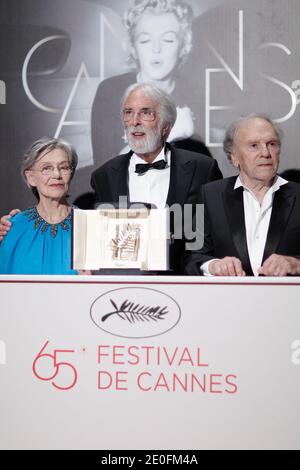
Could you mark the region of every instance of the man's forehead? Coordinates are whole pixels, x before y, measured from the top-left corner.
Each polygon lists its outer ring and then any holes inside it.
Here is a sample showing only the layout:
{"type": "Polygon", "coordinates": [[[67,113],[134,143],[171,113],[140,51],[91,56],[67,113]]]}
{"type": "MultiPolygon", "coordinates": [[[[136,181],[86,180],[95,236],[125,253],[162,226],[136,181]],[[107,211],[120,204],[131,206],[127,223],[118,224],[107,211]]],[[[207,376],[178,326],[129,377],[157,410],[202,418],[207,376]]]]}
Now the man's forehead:
{"type": "Polygon", "coordinates": [[[146,95],[141,91],[140,90],[136,90],[129,95],[124,104],[125,107],[136,108],[157,108],[160,106],[158,101],[153,98],[146,95]]]}
{"type": "Polygon", "coordinates": [[[238,129],[236,133],[236,139],[249,139],[254,138],[258,139],[270,136],[278,138],[276,132],[271,123],[264,119],[260,118],[253,118],[241,124],[238,129]]]}

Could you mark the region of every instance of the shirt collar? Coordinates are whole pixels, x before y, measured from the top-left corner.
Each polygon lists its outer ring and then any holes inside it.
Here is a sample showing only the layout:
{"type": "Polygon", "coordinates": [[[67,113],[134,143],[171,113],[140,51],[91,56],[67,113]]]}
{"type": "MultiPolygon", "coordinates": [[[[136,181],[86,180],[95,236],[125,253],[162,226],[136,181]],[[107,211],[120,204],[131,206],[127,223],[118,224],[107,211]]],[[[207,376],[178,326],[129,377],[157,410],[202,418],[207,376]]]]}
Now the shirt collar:
{"type": "MultiPolygon", "coordinates": [[[[273,184],[271,188],[270,188],[272,193],[274,193],[280,189],[280,187],[288,183],[288,181],[281,177],[277,175],[273,184]]],[[[251,192],[252,192],[250,189],[245,186],[241,180],[240,176],[238,176],[234,188],[235,190],[241,187],[251,192]]]]}

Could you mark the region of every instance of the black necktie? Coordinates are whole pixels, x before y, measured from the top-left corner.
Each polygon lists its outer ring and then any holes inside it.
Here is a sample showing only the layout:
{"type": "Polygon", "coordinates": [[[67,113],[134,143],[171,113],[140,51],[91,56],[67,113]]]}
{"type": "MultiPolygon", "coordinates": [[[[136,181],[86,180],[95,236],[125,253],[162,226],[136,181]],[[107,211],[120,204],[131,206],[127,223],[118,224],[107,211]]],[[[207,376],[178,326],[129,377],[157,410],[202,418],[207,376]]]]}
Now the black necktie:
{"type": "Polygon", "coordinates": [[[168,163],[164,160],[160,160],[156,162],[151,164],[137,164],[135,168],[135,173],[139,174],[143,174],[147,172],[148,170],[153,169],[161,170],[166,168],[167,164],[168,163]]]}

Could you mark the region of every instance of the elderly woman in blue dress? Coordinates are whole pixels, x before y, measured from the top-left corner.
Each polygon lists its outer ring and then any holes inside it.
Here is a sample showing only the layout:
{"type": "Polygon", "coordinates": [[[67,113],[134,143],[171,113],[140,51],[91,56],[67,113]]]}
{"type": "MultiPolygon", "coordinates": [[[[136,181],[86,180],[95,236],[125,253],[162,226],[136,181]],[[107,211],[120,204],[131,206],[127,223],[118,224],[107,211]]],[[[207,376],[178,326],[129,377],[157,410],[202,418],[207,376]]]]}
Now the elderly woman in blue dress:
{"type": "Polygon", "coordinates": [[[77,165],[78,158],[76,152],[70,144],[61,140],[46,138],[42,138],[32,144],[24,156],[22,164],[22,175],[27,185],[33,192],[37,199],[37,205],[19,213],[10,219],[12,223],[11,228],[0,245],[0,274],[78,274],[77,271],[71,269],[71,213],[72,209],[68,201],[68,195],[69,187],[77,165]]]}

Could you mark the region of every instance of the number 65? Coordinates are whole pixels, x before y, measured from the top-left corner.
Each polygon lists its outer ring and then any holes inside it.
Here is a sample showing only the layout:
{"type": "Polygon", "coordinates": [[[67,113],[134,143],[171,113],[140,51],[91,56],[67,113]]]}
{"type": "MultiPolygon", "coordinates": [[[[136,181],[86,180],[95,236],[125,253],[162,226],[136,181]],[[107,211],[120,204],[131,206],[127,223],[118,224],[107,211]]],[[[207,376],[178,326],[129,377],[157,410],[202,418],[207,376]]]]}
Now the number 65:
{"type": "Polygon", "coordinates": [[[54,350],[53,354],[45,353],[44,352],[48,345],[50,341],[47,341],[36,357],[33,363],[32,369],[34,374],[39,380],[46,381],[51,381],[52,385],[56,388],[60,390],[68,390],[74,387],[77,382],[77,372],[74,366],[68,362],[62,361],[59,362],[57,358],[58,354],[69,353],[74,353],[74,350],[64,350],[60,349],[54,350]],[[61,386],[53,381],[58,375],[61,372],[62,368],[66,368],[71,369],[72,373],[74,377],[70,385],[66,386],[61,386]],[[38,371],[38,362],[45,358],[50,358],[53,363],[53,374],[49,376],[41,375],[38,371]]]}

